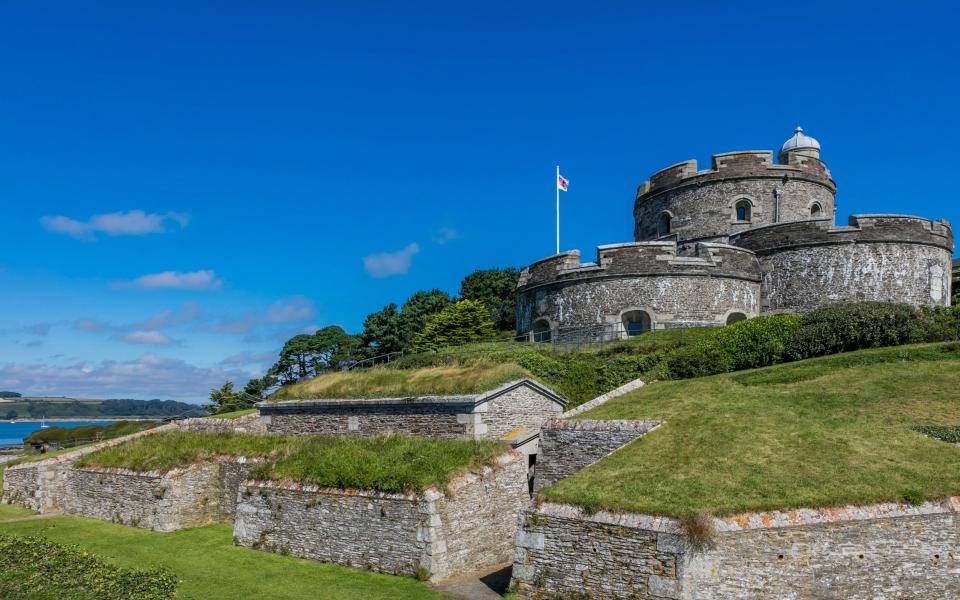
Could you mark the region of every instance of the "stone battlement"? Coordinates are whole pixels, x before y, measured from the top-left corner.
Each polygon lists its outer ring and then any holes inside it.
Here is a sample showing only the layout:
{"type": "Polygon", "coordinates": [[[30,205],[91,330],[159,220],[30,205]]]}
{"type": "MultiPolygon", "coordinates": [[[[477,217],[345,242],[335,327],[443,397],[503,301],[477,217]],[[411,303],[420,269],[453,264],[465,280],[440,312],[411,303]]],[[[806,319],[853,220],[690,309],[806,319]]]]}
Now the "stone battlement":
{"type": "Polygon", "coordinates": [[[789,152],[787,164],[778,164],[774,162],[772,150],[762,151],[737,151],[713,155],[711,168],[699,172],[697,160],[688,160],[670,166],[655,173],[638,187],[636,198],[638,202],[644,199],[681,186],[698,185],[708,182],[744,178],[784,178],[812,180],[825,186],[835,193],[836,187],[829,170],[823,162],[817,158],[789,152]]]}
{"type": "Polygon", "coordinates": [[[839,244],[868,243],[900,243],[929,245],[952,252],[954,247],[952,228],[947,221],[927,219],[908,215],[870,214],[850,216],[846,226],[837,226],[829,219],[784,222],[749,229],[731,236],[731,243],[761,253],[800,247],[839,244]]]}
{"type": "Polygon", "coordinates": [[[579,250],[570,251],[539,260],[521,271],[518,289],[522,291],[551,283],[610,277],[629,277],[700,275],[736,278],[759,282],[759,267],[755,254],[749,250],[726,244],[712,243],[679,244],[671,241],[659,241],[606,245],[597,247],[597,261],[581,263],[579,250]]]}

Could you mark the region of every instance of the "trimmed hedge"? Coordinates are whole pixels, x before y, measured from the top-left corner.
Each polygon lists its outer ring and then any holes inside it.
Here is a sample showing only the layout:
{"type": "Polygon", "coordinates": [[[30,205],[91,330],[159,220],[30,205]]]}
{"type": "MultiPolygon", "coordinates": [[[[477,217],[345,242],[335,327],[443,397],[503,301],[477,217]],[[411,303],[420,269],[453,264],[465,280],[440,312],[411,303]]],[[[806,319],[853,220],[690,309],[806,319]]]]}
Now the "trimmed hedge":
{"type": "Polygon", "coordinates": [[[25,537],[0,535],[0,595],[7,599],[110,600],[166,600],[174,598],[178,581],[174,574],[164,569],[143,570],[122,568],[107,563],[75,546],[61,545],[39,537],[25,537]]]}

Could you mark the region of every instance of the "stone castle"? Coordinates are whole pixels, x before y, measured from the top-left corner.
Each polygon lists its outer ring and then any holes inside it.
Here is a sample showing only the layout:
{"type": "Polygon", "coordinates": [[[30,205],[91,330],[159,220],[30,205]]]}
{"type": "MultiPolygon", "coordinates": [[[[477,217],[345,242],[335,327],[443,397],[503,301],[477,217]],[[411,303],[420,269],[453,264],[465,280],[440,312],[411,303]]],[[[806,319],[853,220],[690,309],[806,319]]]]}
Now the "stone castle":
{"type": "Polygon", "coordinates": [[[834,225],[836,184],[820,153],[820,143],[799,128],[782,146],[775,164],[772,151],[740,151],[714,155],[710,169],[700,170],[693,159],[660,170],[639,186],[634,204],[634,242],[599,246],[596,262],[581,262],[579,250],[565,252],[537,261],[522,271],[518,289],[517,331],[532,333],[542,341],[591,326],[604,335],[629,336],[656,328],[723,325],[764,314],[808,311],[826,304],[849,301],[880,301],[933,306],[950,304],[952,232],[949,222],[904,215],[876,214],[850,216],[847,226],[834,225]]]}

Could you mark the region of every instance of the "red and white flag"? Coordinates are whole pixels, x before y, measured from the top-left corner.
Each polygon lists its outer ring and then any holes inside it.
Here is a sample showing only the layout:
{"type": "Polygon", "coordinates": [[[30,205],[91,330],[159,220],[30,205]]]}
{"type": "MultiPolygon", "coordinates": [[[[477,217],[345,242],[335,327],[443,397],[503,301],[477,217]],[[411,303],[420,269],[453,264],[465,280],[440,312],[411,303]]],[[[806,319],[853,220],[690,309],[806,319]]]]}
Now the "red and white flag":
{"type": "Polygon", "coordinates": [[[565,178],[558,173],[557,178],[557,185],[558,189],[565,192],[568,191],[569,180],[565,178]]]}

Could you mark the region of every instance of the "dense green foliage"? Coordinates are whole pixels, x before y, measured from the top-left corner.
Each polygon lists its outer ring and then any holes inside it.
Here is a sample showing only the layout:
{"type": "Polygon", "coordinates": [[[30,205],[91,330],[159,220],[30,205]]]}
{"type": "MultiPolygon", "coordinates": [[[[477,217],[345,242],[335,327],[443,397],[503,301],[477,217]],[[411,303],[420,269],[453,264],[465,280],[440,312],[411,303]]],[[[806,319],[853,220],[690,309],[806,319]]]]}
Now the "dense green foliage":
{"type": "Polygon", "coordinates": [[[278,378],[281,383],[291,383],[306,377],[312,377],[328,369],[335,368],[343,361],[350,360],[353,353],[360,343],[356,336],[349,335],[340,326],[328,326],[317,331],[313,334],[300,334],[293,337],[286,342],[281,350],[278,362],[270,370],[266,378],[261,378],[260,383],[253,383],[259,380],[251,380],[252,387],[246,391],[259,396],[276,383],[278,378]]]}
{"type": "MultiPolygon", "coordinates": [[[[234,385],[232,381],[227,381],[218,389],[211,390],[209,396],[211,403],[210,408],[211,414],[215,414],[229,413],[253,408],[257,402],[262,401],[261,397],[249,394],[245,391],[240,391],[234,390],[234,385]]],[[[248,383],[249,386],[254,380],[248,383]]]]}
{"type": "Polygon", "coordinates": [[[951,444],[960,444],[960,426],[918,426],[914,427],[915,431],[951,444]]]}
{"type": "Polygon", "coordinates": [[[492,464],[495,457],[510,448],[497,442],[429,439],[402,435],[387,435],[375,437],[312,436],[304,437],[267,436],[235,433],[204,433],[176,431],[147,436],[89,454],[78,460],[76,465],[125,468],[140,471],[164,471],[218,456],[264,457],[267,461],[251,470],[251,477],[263,479],[290,479],[332,487],[369,489],[386,492],[417,492],[433,485],[446,485],[453,475],[492,464]]]}
{"type": "Polygon", "coordinates": [[[33,432],[24,439],[25,446],[31,445],[36,446],[45,443],[63,446],[74,445],[80,442],[109,439],[142,431],[158,425],[155,421],[118,421],[107,425],[91,425],[71,427],[52,426],[45,429],[41,429],[33,432]]]}
{"type": "Polygon", "coordinates": [[[514,330],[516,319],[517,287],[519,279],[519,271],[513,267],[504,269],[491,269],[475,271],[462,280],[459,293],[461,299],[479,301],[485,306],[494,319],[496,328],[501,331],[514,330]]]}
{"type": "Polygon", "coordinates": [[[447,346],[479,341],[492,338],[496,333],[494,322],[489,312],[481,302],[472,300],[462,300],[446,307],[428,322],[423,332],[415,336],[414,349],[419,351],[439,348],[447,346]]]}
{"type": "Polygon", "coordinates": [[[4,391],[0,391],[0,398],[18,398],[22,397],[22,394],[16,392],[4,391]]]}
{"type": "Polygon", "coordinates": [[[0,592],[5,599],[39,600],[167,600],[175,597],[177,577],[166,569],[131,569],[114,566],[74,546],[66,546],[38,537],[26,537],[0,535],[0,592]]]}
{"type": "Polygon", "coordinates": [[[960,309],[917,309],[906,305],[885,303],[866,302],[860,303],[836,304],[822,307],[803,316],[800,330],[789,342],[786,353],[793,360],[860,349],[897,345],[916,342],[956,339],[960,336],[960,309]]]}
{"type": "Polygon", "coordinates": [[[167,417],[193,415],[202,416],[206,412],[198,405],[168,400],[133,400],[129,399],[95,400],[64,398],[38,398],[24,397],[12,402],[0,403],[0,410],[7,419],[19,418],[24,419],[90,417],[114,418],[121,417],[167,417]]]}
{"type": "Polygon", "coordinates": [[[498,364],[482,360],[473,360],[469,365],[436,367],[419,370],[399,370],[380,367],[334,373],[281,388],[271,397],[271,401],[289,400],[382,398],[433,395],[451,395],[472,394],[491,390],[505,383],[530,376],[523,368],[511,363],[498,364]]]}
{"type": "Polygon", "coordinates": [[[575,417],[586,419],[650,419],[664,422],[658,429],[542,492],[546,500],[579,504],[592,508],[675,515],[703,512],[725,514],[747,511],[864,504],[909,498],[912,502],[960,494],[960,478],[956,448],[916,433],[916,425],[949,429],[960,423],[960,350],[957,343],[901,346],[852,352],[716,376],[653,383],[575,417]]]}
{"type": "Polygon", "coordinates": [[[333,598],[337,600],[440,600],[447,597],[412,578],[401,578],[234,546],[232,526],[224,524],[161,533],[90,519],[63,517],[0,524],[0,533],[41,536],[52,541],[79,545],[86,551],[109,560],[120,567],[154,569],[160,567],[173,571],[180,580],[175,597],[179,600],[237,600],[241,599],[310,600],[333,598]]]}

